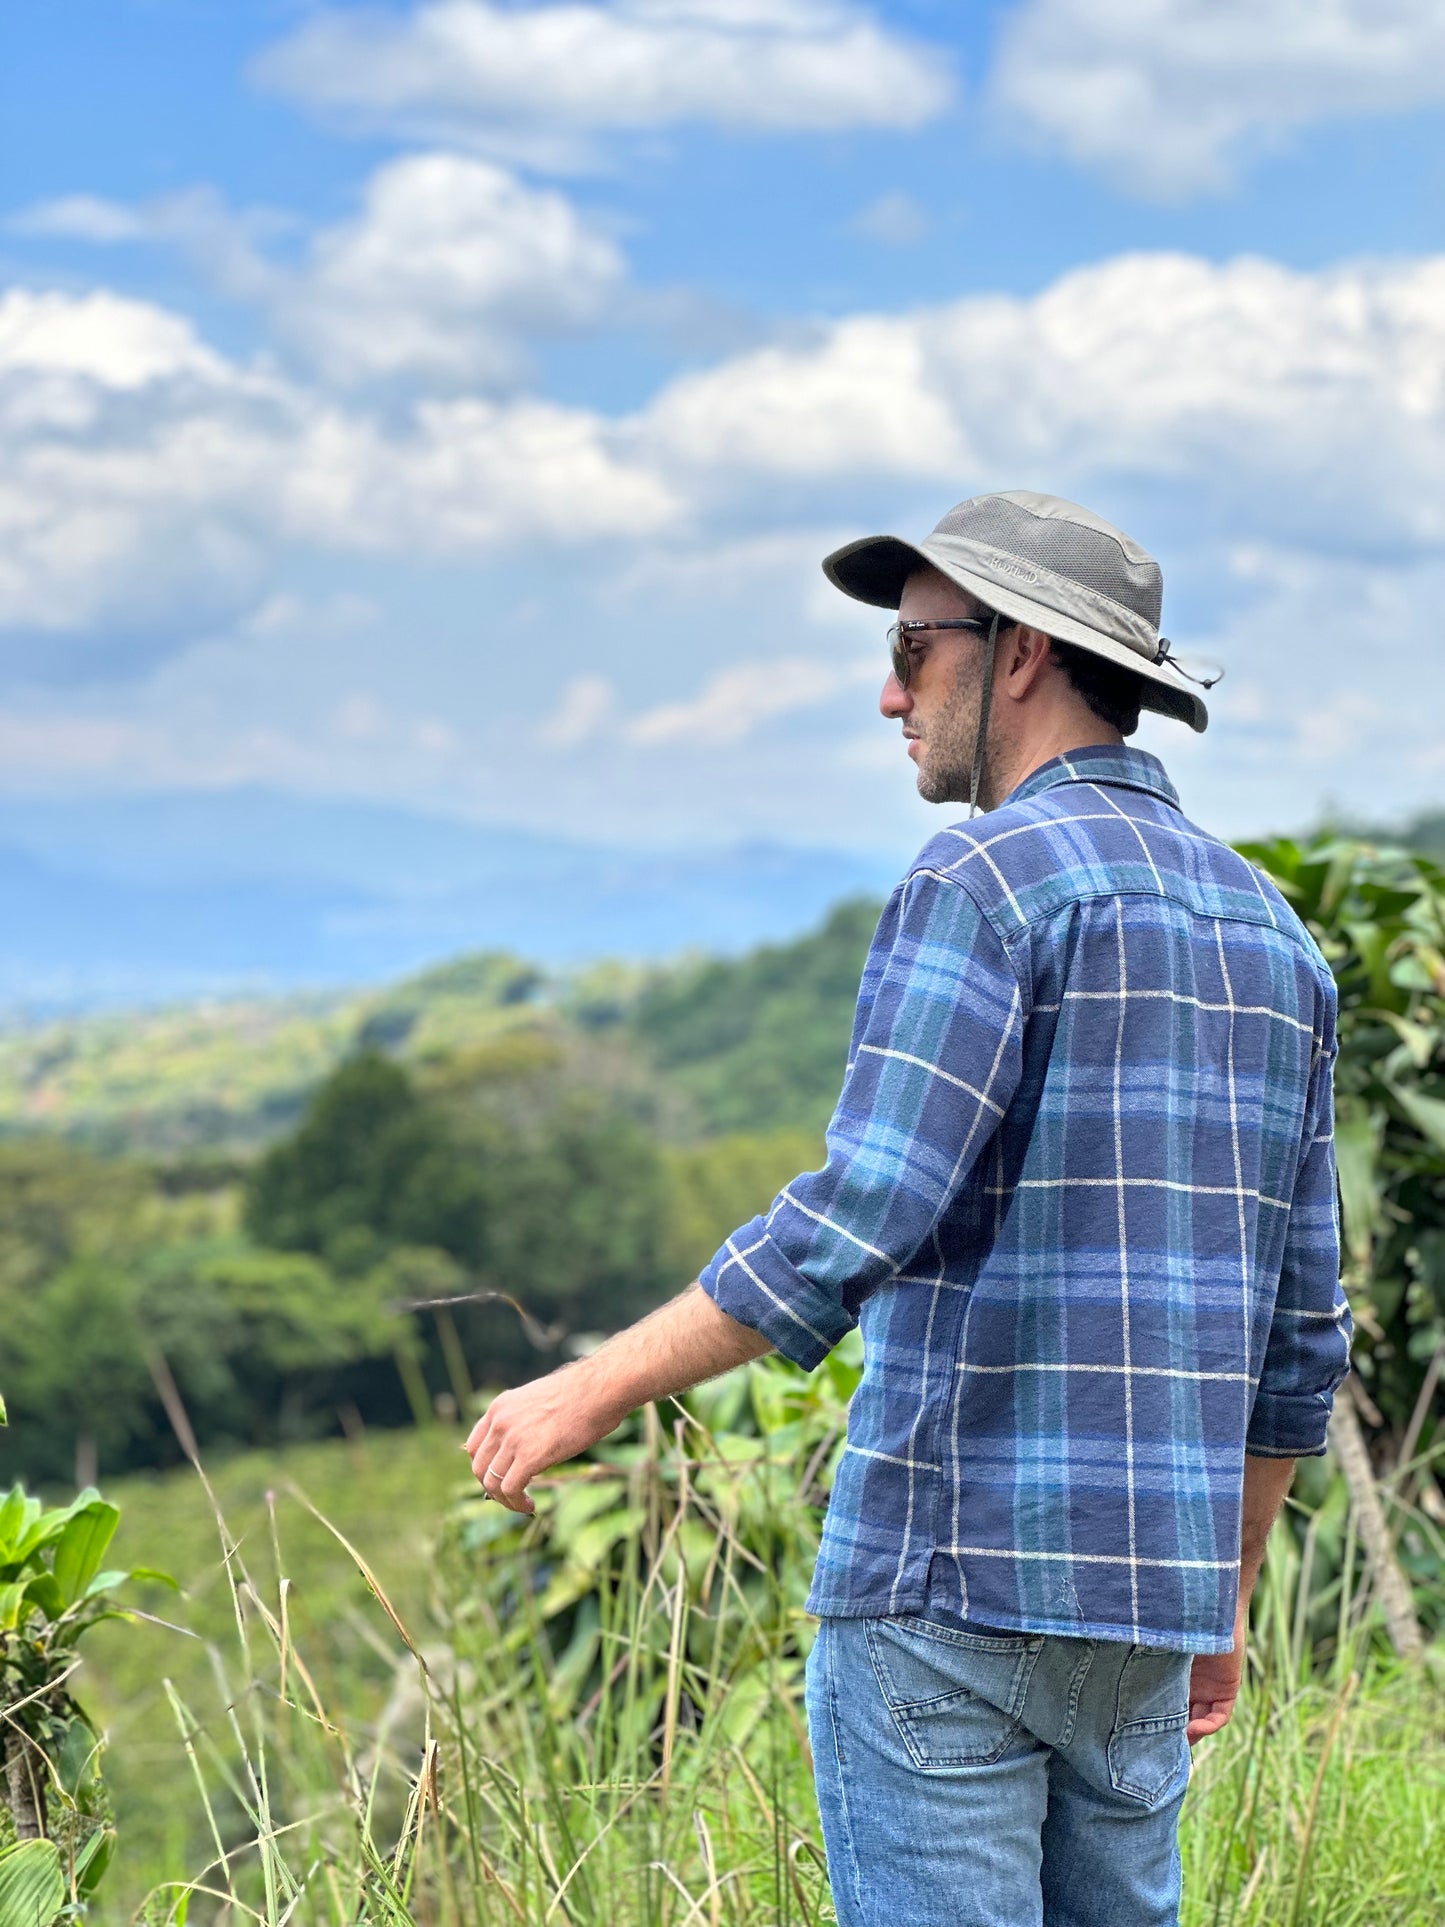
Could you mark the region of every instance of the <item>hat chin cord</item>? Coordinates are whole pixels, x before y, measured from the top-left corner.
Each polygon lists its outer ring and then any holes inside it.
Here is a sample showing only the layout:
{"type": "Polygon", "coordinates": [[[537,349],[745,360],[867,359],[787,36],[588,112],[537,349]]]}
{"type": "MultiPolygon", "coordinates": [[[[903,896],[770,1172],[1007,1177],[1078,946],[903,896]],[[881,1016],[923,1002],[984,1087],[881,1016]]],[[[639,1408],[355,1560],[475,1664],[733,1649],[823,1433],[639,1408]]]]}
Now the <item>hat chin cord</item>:
{"type": "Polygon", "coordinates": [[[1000,619],[999,613],[995,610],[983,648],[983,675],[978,726],[970,780],[969,815],[971,819],[979,813],[979,799],[992,702],[997,636],[1000,619]]]}

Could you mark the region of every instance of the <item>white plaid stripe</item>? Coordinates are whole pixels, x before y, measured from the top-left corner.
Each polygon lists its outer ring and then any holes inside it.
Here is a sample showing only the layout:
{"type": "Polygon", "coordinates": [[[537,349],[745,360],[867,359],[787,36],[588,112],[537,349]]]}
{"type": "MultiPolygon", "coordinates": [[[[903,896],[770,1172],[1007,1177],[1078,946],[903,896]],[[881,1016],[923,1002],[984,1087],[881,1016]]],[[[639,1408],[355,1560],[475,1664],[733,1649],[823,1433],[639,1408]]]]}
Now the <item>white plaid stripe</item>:
{"type": "Polygon", "coordinates": [[[817,1612],[953,1611],[989,1624],[1220,1651],[1231,1645],[1241,1452],[1283,1457],[1321,1449],[1331,1393],[1345,1367],[1350,1318],[1339,1288],[1329,1087],[1335,994],[1325,961],[1267,880],[1226,846],[1187,823],[1157,761],[1139,751],[1098,746],[1043,766],[982,824],[951,827],[928,846],[886,909],[867,965],[826,1167],[789,1184],[769,1213],[735,1235],[702,1277],[720,1304],[807,1365],[861,1318],[869,1364],[852,1412],[809,1606],[817,1612]]]}

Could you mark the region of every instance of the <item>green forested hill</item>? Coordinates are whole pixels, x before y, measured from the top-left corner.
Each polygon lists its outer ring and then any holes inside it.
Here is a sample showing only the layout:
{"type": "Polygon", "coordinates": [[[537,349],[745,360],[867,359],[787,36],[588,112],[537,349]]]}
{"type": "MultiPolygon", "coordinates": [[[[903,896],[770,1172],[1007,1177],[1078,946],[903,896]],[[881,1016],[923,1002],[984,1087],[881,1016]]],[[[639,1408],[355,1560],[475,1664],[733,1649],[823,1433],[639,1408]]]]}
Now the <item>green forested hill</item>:
{"type": "Polygon", "coordinates": [[[542,1032],[582,1059],[607,1056],[609,1078],[654,1083],[654,1099],[668,1109],[671,1132],[684,1137],[717,1129],[822,1128],[841,1076],[854,997],[878,906],[856,901],[839,907],[816,933],[734,959],[701,958],[654,969],[612,964],[557,978],[505,953],[468,955],[376,993],[231,1001],[86,1017],[0,1034],[0,1133],[60,1133],[109,1152],[161,1153],[258,1146],[295,1123],[312,1088],[359,1047],[378,1049],[424,1072],[519,1031],[542,1032]]]}
{"type": "Polygon", "coordinates": [[[821,1127],[838,1092],[861,972],[878,914],[878,905],[857,899],[837,907],[818,931],[789,945],[764,947],[739,960],[713,959],[657,977],[639,996],[628,1021],[631,1034],[657,1065],[697,1102],[709,1127],[727,1130],[821,1127]]]}
{"type": "Polygon", "coordinates": [[[557,979],[503,954],[468,956],[378,993],[325,1000],[240,1003],[84,1021],[0,1039],[0,1368],[14,1423],[0,1435],[0,1471],[54,1483],[174,1460],[177,1447],[155,1383],[157,1357],[171,1373],[206,1448],[278,1444],[364,1423],[389,1427],[467,1405],[477,1387],[529,1377],[585,1334],[614,1329],[687,1283],[726,1235],[820,1157],[823,1128],[839,1087],[873,907],[850,903],[797,943],[646,971],[615,965],[557,979]]]}

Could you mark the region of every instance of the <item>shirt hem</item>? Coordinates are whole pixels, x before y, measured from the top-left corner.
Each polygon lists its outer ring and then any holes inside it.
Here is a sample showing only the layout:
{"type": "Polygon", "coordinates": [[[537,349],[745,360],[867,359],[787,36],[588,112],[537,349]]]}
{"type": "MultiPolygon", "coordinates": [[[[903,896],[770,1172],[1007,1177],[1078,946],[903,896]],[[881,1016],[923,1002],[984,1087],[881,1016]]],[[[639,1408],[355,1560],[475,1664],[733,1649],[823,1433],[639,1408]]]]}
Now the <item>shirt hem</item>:
{"type": "MultiPolygon", "coordinates": [[[[986,1623],[990,1629],[1023,1634],[1073,1637],[1182,1653],[1217,1655],[1233,1652],[1235,1640],[1232,1628],[1227,1636],[1150,1628],[1132,1628],[1100,1621],[1052,1619],[1041,1616],[1007,1614],[990,1607],[986,1623]]],[[[921,1601],[856,1598],[831,1599],[810,1596],[804,1609],[815,1618],[933,1618],[921,1601]]],[[[940,1625],[952,1625],[953,1621],[938,1619],[940,1625]]]]}

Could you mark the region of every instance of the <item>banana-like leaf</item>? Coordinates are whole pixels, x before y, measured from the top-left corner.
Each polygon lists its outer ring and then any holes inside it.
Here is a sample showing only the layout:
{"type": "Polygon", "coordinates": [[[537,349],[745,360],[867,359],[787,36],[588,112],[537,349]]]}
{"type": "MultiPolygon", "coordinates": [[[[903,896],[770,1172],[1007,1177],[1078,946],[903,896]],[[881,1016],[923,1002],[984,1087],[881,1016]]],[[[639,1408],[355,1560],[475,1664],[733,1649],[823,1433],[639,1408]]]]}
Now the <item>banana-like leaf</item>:
{"type": "Polygon", "coordinates": [[[110,1569],[97,1573],[87,1586],[84,1597],[91,1600],[125,1583],[134,1582],[160,1583],[176,1593],[180,1591],[180,1584],[171,1574],[149,1567],[138,1567],[130,1570],[110,1569]]]}
{"type": "Polygon", "coordinates": [[[52,1927],[66,1902],[66,1887],[59,1850],[50,1839],[21,1842],[0,1852],[0,1922],[6,1927],[52,1927]]]}
{"type": "Polygon", "coordinates": [[[66,1609],[68,1602],[62,1588],[51,1571],[43,1570],[30,1577],[25,1586],[25,1596],[27,1605],[37,1608],[52,1619],[58,1619],[66,1609]]]}
{"type": "Polygon", "coordinates": [[[0,1568],[19,1564],[18,1545],[40,1513],[39,1502],[28,1497],[21,1485],[15,1484],[0,1507],[0,1568]]]}
{"type": "Polygon", "coordinates": [[[100,1496],[94,1487],[86,1487],[65,1507],[42,1511],[37,1500],[27,1500],[27,1513],[30,1523],[22,1532],[14,1548],[14,1558],[22,1563],[58,1541],[71,1520],[98,1501],[100,1496]]]}
{"type": "Polygon", "coordinates": [[[1368,976],[1370,1003],[1382,1010],[1397,1008],[1405,1002],[1405,996],[1391,980],[1391,948],[1398,933],[1387,924],[1382,925],[1372,921],[1342,921],[1340,927],[1351,942],[1368,976]]]}
{"type": "Polygon", "coordinates": [[[117,1834],[113,1828],[101,1827],[92,1834],[76,1858],[75,1867],[75,1882],[77,1891],[84,1899],[92,1895],[111,1862],[117,1842],[117,1834]]]}
{"type": "Polygon", "coordinates": [[[1393,1083],[1390,1087],[1391,1095],[1414,1127],[1440,1149],[1445,1149],[1445,1101],[1425,1096],[1415,1090],[1393,1083]]]}
{"type": "Polygon", "coordinates": [[[50,1747],[60,1786],[71,1801],[78,1799],[81,1788],[97,1780],[102,1747],[94,1730],[82,1716],[70,1719],[58,1747],[50,1747]]]}
{"type": "Polygon", "coordinates": [[[1335,1145],[1346,1244],[1353,1263],[1368,1271],[1374,1234],[1379,1220],[1379,1200],[1377,1174],[1381,1135],[1379,1122],[1363,1104],[1341,1102],[1336,1118],[1335,1145]]]}
{"type": "Polygon", "coordinates": [[[118,1524],[120,1511],[113,1505],[97,1498],[70,1519],[56,1543],[53,1569],[67,1607],[81,1599],[98,1570],[118,1524]]]}

